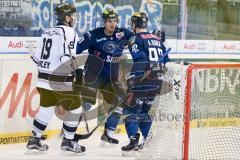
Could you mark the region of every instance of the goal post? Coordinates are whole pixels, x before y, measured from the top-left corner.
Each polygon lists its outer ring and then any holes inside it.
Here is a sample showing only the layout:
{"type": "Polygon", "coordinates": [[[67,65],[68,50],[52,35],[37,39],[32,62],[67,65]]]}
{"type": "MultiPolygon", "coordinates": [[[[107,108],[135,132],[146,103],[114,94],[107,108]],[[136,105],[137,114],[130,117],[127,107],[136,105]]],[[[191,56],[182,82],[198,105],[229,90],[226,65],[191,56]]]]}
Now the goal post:
{"type": "MultiPolygon", "coordinates": [[[[240,76],[240,64],[193,64],[188,67],[187,79],[186,92],[186,100],[184,122],[184,139],[183,143],[184,147],[183,154],[183,160],[192,159],[232,159],[236,158],[240,156],[240,151],[238,151],[240,146],[239,140],[240,136],[240,129],[238,125],[240,113],[240,92],[239,84],[240,76]],[[205,126],[198,126],[206,130],[207,134],[205,138],[209,141],[204,144],[202,143],[200,144],[204,146],[209,145],[209,150],[202,154],[198,154],[203,151],[199,151],[196,150],[196,154],[192,152],[196,148],[200,149],[201,146],[193,143],[198,143],[194,138],[200,135],[197,134],[206,134],[204,133],[192,133],[192,136],[190,131],[194,132],[194,130],[191,126],[191,119],[196,118],[195,122],[199,124],[203,122],[205,126]],[[205,79],[201,85],[206,84],[205,91],[207,90],[209,94],[204,96],[202,96],[201,93],[195,91],[197,86],[193,84],[198,80],[197,76],[200,74],[204,75],[205,72],[205,79]],[[195,113],[200,110],[204,111],[205,110],[203,106],[208,106],[208,111],[212,110],[210,115],[199,113],[195,113]],[[238,147],[234,147],[235,140],[238,140],[238,147]],[[212,123],[212,126],[206,126],[206,123],[212,123]],[[227,144],[230,148],[226,150],[224,149],[227,144]],[[232,110],[232,115],[229,115],[230,110],[232,110]],[[221,113],[217,114],[217,109],[221,113]],[[195,101],[198,97],[199,101],[195,101]],[[204,97],[203,100],[199,97],[204,97]],[[234,134],[236,132],[239,134],[234,134]],[[228,123],[230,122],[234,124],[228,123]],[[230,135],[223,135],[228,134],[230,135]]],[[[207,94],[206,91],[202,93],[207,94]]],[[[206,140],[203,138],[202,142],[206,140]]]]}
{"type": "Polygon", "coordinates": [[[240,157],[240,71],[240,64],[231,63],[194,64],[186,65],[169,63],[167,67],[169,73],[165,74],[164,80],[171,84],[172,88],[168,93],[160,94],[157,98],[152,109],[153,124],[148,137],[145,143],[145,147],[140,152],[138,159],[217,159],[235,159],[240,157]]]}

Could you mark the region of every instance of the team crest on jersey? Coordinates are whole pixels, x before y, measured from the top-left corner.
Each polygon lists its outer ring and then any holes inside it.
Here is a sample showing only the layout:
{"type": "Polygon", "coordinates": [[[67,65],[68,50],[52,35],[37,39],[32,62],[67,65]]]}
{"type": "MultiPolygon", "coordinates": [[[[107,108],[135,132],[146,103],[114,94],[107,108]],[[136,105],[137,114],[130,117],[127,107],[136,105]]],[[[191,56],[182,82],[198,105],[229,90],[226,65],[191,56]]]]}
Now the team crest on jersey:
{"type": "Polygon", "coordinates": [[[103,49],[105,52],[113,54],[116,47],[115,43],[114,43],[110,41],[106,43],[105,43],[103,47],[103,49]]]}
{"type": "Polygon", "coordinates": [[[124,36],[124,32],[118,32],[120,33],[116,33],[116,38],[118,39],[122,39],[124,36]]]}

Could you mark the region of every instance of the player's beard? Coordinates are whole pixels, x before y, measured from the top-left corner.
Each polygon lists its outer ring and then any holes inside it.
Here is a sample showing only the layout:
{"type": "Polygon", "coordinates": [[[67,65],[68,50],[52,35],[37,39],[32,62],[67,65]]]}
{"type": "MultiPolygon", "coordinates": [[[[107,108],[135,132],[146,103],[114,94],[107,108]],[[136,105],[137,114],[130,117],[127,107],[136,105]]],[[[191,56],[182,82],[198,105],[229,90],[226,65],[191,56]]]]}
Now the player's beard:
{"type": "Polygon", "coordinates": [[[70,18],[69,26],[73,28],[75,28],[75,26],[79,16],[77,15],[79,14],[75,13],[71,15],[70,18]]]}

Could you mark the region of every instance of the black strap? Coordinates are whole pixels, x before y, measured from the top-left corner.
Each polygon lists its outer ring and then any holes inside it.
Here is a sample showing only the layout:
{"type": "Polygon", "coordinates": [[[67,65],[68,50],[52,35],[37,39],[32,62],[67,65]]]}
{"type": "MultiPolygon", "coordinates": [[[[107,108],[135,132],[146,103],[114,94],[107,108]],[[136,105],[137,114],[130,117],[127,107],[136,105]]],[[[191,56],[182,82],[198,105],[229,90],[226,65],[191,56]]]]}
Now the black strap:
{"type": "Polygon", "coordinates": [[[59,28],[62,29],[64,36],[64,42],[63,46],[64,50],[64,55],[66,50],[65,47],[66,40],[65,31],[63,27],[58,26],[55,28],[59,28]]]}
{"type": "Polygon", "coordinates": [[[73,80],[73,76],[66,76],[56,75],[45,73],[39,72],[38,74],[38,78],[50,81],[61,82],[72,82],[73,80]]]}

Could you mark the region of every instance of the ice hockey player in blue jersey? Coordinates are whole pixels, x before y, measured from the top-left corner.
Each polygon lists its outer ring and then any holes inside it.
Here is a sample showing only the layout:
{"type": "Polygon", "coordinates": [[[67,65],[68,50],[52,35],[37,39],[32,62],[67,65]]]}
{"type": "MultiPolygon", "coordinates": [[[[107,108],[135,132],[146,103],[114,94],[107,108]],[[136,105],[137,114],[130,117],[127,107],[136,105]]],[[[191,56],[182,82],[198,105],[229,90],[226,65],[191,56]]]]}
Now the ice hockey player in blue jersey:
{"type": "Polygon", "coordinates": [[[135,33],[135,34],[131,39],[129,46],[129,50],[131,54],[133,61],[133,65],[130,73],[127,79],[128,87],[128,92],[130,96],[127,97],[126,102],[128,106],[124,108],[125,121],[125,126],[130,142],[128,145],[122,147],[123,155],[126,152],[138,149],[139,145],[138,144],[140,133],[138,133],[138,129],[140,129],[142,136],[146,139],[148,135],[152,122],[150,115],[148,113],[152,105],[152,103],[157,93],[160,91],[162,82],[160,77],[162,73],[161,69],[169,59],[167,54],[163,54],[166,52],[166,48],[161,40],[162,38],[155,35],[146,31],[148,19],[145,13],[141,12],[135,12],[131,18],[131,27],[135,33]],[[154,69],[155,70],[150,69],[152,64],[159,62],[158,68],[154,69]],[[146,73],[150,73],[149,75],[145,77],[146,73]]]}
{"type": "MultiPolygon", "coordinates": [[[[85,66],[84,87],[86,87],[82,93],[81,93],[84,103],[83,107],[89,109],[96,101],[96,97],[98,89],[102,94],[104,100],[113,107],[118,103],[119,99],[125,95],[124,91],[121,85],[118,80],[118,74],[120,57],[123,53],[124,48],[128,43],[129,39],[135,34],[124,28],[117,28],[118,19],[118,15],[114,10],[110,9],[106,9],[102,14],[102,19],[105,26],[97,28],[86,33],[80,38],[77,48],[77,54],[81,54],[84,50],[88,49],[89,56],[86,61],[85,66]]],[[[101,139],[103,142],[107,142],[115,144],[118,144],[118,140],[113,137],[114,131],[119,121],[120,117],[122,113],[122,108],[118,107],[114,112],[107,120],[105,124],[105,129],[101,139]]]]}

